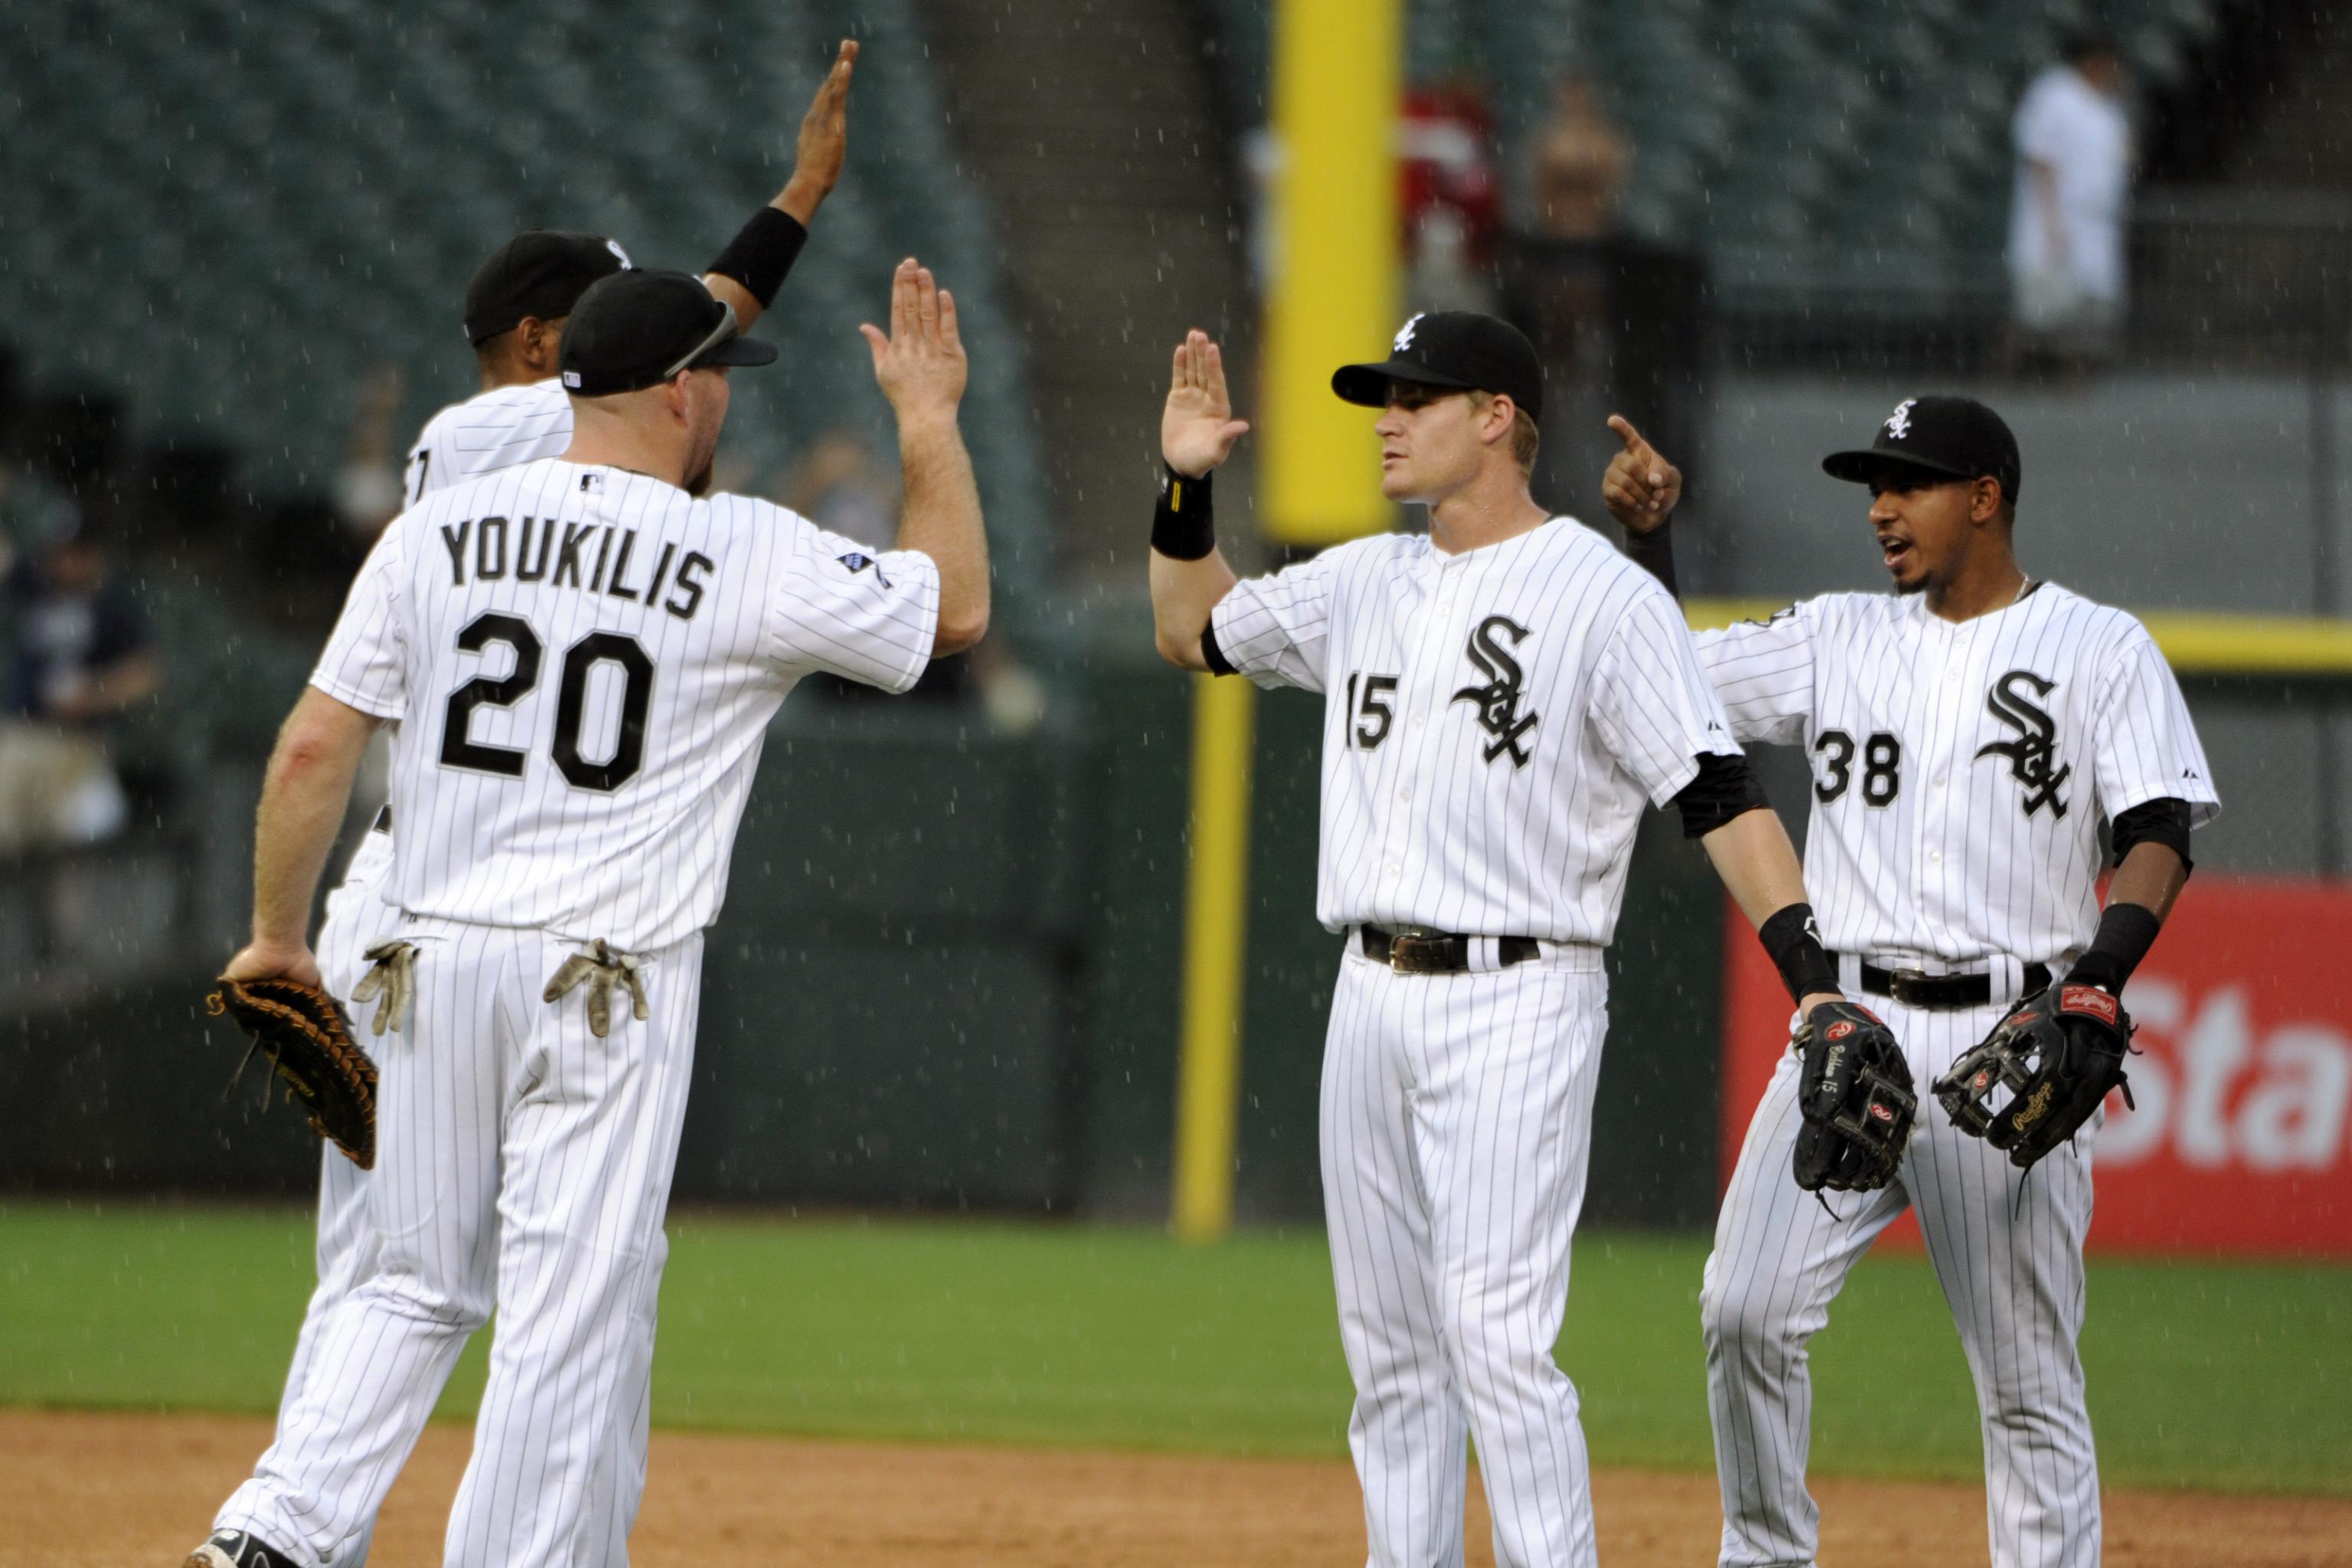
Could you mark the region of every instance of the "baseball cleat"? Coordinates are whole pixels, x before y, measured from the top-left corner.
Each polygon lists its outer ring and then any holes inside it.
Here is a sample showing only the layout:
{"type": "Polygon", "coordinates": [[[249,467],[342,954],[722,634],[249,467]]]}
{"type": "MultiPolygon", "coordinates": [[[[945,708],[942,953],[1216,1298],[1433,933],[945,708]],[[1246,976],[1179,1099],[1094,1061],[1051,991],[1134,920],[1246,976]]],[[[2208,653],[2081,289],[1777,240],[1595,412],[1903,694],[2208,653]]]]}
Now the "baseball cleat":
{"type": "Polygon", "coordinates": [[[187,1556],[182,1568],[299,1568],[293,1560],[246,1532],[237,1531],[219,1531],[187,1556]]]}

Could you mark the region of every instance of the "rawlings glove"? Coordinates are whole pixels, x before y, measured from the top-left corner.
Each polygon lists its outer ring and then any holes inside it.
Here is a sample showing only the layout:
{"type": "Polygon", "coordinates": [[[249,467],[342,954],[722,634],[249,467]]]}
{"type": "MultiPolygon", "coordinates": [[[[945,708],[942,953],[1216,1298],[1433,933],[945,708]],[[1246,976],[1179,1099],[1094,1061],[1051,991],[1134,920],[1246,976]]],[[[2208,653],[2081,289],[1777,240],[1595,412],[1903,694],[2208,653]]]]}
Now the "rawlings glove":
{"type": "Polygon", "coordinates": [[[2078,1131],[2092,1117],[2109,1090],[2122,1086],[2129,1101],[2125,1062],[2133,1026],[2117,998],[2098,986],[2063,982],[2028,997],[1938,1079],[1933,1089],[1955,1126],[2008,1152],[2013,1165],[2027,1170],[2078,1131]]]}
{"type": "Polygon", "coordinates": [[[230,1016],[252,1039],[249,1050],[261,1052],[302,1106],[312,1126],[362,1169],[372,1169],[374,1162],[377,1073],[374,1065],[354,1043],[340,1007],[325,991],[287,978],[223,981],[206,1001],[211,1015],[230,1016]]]}
{"type": "Polygon", "coordinates": [[[1893,1179],[1909,1139],[1917,1109],[1911,1073],[1894,1035],[1868,1010],[1850,1003],[1821,1003],[1808,1015],[1792,1045],[1803,1057],[1798,1099],[1803,1121],[1793,1149],[1792,1174],[1802,1190],[1873,1191],[1893,1179]]]}

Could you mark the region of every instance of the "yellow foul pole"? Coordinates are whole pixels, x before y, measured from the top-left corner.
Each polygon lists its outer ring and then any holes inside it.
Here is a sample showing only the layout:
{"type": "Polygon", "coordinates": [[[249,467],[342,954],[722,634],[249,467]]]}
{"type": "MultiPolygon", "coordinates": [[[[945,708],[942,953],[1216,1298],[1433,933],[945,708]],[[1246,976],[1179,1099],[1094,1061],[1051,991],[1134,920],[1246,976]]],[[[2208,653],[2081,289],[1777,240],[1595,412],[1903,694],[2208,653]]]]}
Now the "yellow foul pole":
{"type": "MultiPolygon", "coordinates": [[[[1396,315],[1398,279],[1394,124],[1400,85],[1402,0],[1278,0],[1275,34],[1274,128],[1283,153],[1274,186],[1277,261],[1268,306],[1264,362],[1260,514],[1269,538],[1288,547],[1321,546],[1387,527],[1391,510],[1379,492],[1379,466],[1366,413],[1338,402],[1328,387],[1333,367],[1383,352],[1396,315]]],[[[1196,678],[1192,784],[1172,1225],[1184,1240],[1213,1241],[1231,1228],[1247,903],[1248,829],[1255,689],[1244,679],[1196,678]]]]}

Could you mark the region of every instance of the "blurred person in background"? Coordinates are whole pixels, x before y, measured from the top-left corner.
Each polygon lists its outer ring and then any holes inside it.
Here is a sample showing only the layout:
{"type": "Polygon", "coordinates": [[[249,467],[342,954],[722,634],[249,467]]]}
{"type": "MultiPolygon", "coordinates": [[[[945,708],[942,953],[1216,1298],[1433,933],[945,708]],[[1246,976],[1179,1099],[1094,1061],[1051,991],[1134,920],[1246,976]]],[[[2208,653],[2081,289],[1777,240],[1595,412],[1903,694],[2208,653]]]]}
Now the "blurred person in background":
{"type": "Polygon", "coordinates": [[[1528,141],[1528,232],[1539,243],[1540,264],[1515,270],[1513,312],[1530,331],[1544,356],[1549,394],[1541,442],[1550,471],[1563,484],[1606,463],[1608,448],[1596,434],[1610,409],[1631,399],[1620,390],[1611,302],[1625,253],[1619,242],[1621,212],[1632,156],[1630,145],[1589,78],[1571,73],[1557,84],[1551,114],[1528,141]]]}
{"type": "Polygon", "coordinates": [[[376,365],[362,386],[342,463],[335,478],[333,498],[337,516],[353,542],[371,544],[385,525],[404,508],[405,496],[394,429],[404,392],[404,378],[396,364],[376,365]]]}
{"type": "Polygon", "coordinates": [[[1490,267],[1500,224],[1500,185],[1494,162],[1492,124],[1482,89],[1472,80],[1457,79],[1407,93],[1398,124],[1400,198],[1409,300],[1417,310],[1487,311],[1495,308],[1490,267]]]}
{"type": "Polygon", "coordinates": [[[2018,354],[2078,370],[2113,356],[2123,315],[2126,286],[2125,227],[2134,153],[2132,130],[2124,102],[2128,79],[2116,41],[2104,31],[2086,29],[2068,38],[2061,60],[2034,78],[2020,101],[2011,127],[2017,162],[2008,256],[2018,354]]]}
{"type": "MultiPolygon", "coordinates": [[[[899,479],[860,427],[845,424],[824,432],[783,473],[771,491],[775,500],[825,530],[885,549],[893,548],[905,499],[899,479]]],[[[969,689],[978,698],[992,732],[1015,737],[1030,733],[1044,721],[1050,700],[1046,686],[1002,639],[984,641],[961,658],[935,662],[917,687],[919,695],[952,698],[969,689]]],[[[836,698],[856,700],[872,694],[869,687],[822,679],[811,684],[836,698]]]]}
{"type": "Polygon", "coordinates": [[[32,547],[4,569],[9,666],[5,710],[0,710],[0,852],[100,841],[121,832],[129,805],[100,731],[104,722],[155,693],[161,683],[161,667],[145,615],[129,586],[114,577],[108,555],[71,499],[56,493],[36,516],[32,547]]]}
{"type": "Polygon", "coordinates": [[[879,462],[873,445],[860,429],[845,424],[823,433],[784,472],[774,497],[780,503],[829,531],[872,542],[878,548],[892,547],[901,500],[898,478],[879,462]]]}
{"type": "Polygon", "coordinates": [[[1540,237],[1563,242],[1598,244],[1614,234],[1631,157],[1624,139],[1582,75],[1565,78],[1556,89],[1552,115],[1529,141],[1532,199],[1531,226],[1540,237]]]}

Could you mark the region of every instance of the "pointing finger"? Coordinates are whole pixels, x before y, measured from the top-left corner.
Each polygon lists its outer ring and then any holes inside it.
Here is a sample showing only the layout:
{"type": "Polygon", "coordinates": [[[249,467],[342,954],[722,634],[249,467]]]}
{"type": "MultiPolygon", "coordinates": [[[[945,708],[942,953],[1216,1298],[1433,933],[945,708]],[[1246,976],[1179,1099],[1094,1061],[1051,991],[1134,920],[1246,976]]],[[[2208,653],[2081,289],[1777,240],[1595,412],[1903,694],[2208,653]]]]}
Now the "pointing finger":
{"type": "Polygon", "coordinates": [[[1607,426],[1620,437],[1625,450],[1630,453],[1636,453],[1648,444],[1631,421],[1621,415],[1612,414],[1607,420],[1607,426]]]}

